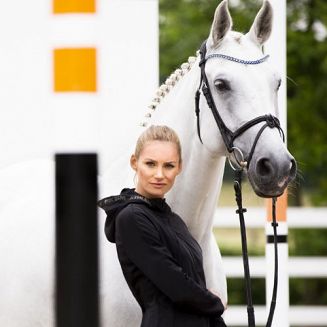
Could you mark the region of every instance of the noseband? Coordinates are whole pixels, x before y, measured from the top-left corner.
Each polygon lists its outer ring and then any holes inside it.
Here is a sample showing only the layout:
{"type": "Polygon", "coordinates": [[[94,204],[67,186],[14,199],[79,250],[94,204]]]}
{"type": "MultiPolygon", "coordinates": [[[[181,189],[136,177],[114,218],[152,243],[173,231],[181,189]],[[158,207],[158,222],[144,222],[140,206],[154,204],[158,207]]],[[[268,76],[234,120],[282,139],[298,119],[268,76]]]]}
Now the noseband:
{"type": "Polygon", "coordinates": [[[240,126],[236,131],[232,132],[226,125],[222,119],[214,101],[207,77],[205,71],[205,65],[208,60],[214,58],[219,58],[241,64],[248,65],[256,65],[262,63],[268,59],[269,55],[267,55],[260,59],[253,61],[240,59],[222,54],[213,54],[206,56],[206,41],[204,41],[201,46],[200,51],[200,57],[201,59],[199,64],[201,71],[200,83],[195,95],[195,111],[197,119],[197,130],[200,141],[202,143],[200,127],[200,107],[199,105],[201,90],[206,99],[208,105],[211,110],[226,147],[229,153],[234,153],[235,160],[240,167],[238,168],[249,168],[250,163],[258,141],[261,135],[266,127],[277,128],[282,136],[284,142],[286,140],[278,118],[270,114],[257,117],[240,126]],[[253,143],[250,151],[247,157],[245,158],[240,150],[234,146],[234,140],[253,126],[264,121],[265,123],[258,132],[253,143]],[[236,148],[241,157],[241,160],[238,159],[235,153],[236,148]]]}

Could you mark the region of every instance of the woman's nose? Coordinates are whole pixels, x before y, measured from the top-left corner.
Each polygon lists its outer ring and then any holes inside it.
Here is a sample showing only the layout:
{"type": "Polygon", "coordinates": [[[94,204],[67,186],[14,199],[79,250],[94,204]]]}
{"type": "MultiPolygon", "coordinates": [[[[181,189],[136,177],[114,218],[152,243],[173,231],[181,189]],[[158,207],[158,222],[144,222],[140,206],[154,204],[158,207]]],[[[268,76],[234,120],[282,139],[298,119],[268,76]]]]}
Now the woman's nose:
{"type": "Polygon", "coordinates": [[[158,167],[156,170],[155,175],[156,178],[163,178],[164,174],[163,176],[163,171],[162,167],[158,167]]]}

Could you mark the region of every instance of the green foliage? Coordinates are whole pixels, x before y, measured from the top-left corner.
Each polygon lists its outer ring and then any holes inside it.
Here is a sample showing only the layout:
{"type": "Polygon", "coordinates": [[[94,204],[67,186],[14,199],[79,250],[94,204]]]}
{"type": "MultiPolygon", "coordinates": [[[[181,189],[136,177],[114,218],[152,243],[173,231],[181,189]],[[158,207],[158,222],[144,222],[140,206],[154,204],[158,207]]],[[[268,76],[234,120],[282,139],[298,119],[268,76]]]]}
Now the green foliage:
{"type": "MultiPolygon", "coordinates": [[[[159,0],[160,12],[160,55],[160,79],[163,80],[183,62],[191,55],[194,55],[199,48],[202,42],[208,37],[210,30],[216,7],[219,1],[197,0],[159,0]]],[[[239,6],[230,8],[233,16],[234,24],[236,30],[245,32],[249,29],[259,7],[257,1],[253,0],[247,0],[246,5],[242,4],[239,6]]]]}
{"type": "Polygon", "coordinates": [[[207,37],[209,29],[209,21],[212,17],[214,10],[214,4],[207,1],[193,1],[159,0],[160,10],[160,79],[163,80],[192,54],[193,56],[203,40],[207,37]]]}
{"type": "Polygon", "coordinates": [[[318,279],[300,278],[294,278],[289,280],[290,292],[290,303],[293,305],[326,305],[327,301],[327,279],[325,278],[318,279]]]}
{"type": "MultiPolygon", "coordinates": [[[[229,300],[229,305],[241,305],[246,303],[246,295],[244,279],[242,278],[230,278],[227,280],[229,300]]],[[[265,279],[261,278],[252,278],[251,281],[252,288],[253,304],[256,305],[265,305],[265,279]]]]}
{"type": "Polygon", "coordinates": [[[316,205],[327,205],[327,108],[327,102],[326,98],[327,90],[327,46],[326,41],[318,41],[314,26],[318,21],[327,23],[327,1],[309,0],[303,1],[293,0],[288,2],[288,29],[287,40],[288,76],[295,82],[288,82],[288,144],[290,149],[294,154],[298,162],[303,175],[303,180],[302,184],[312,189],[312,199],[316,205]]]}
{"type": "Polygon", "coordinates": [[[327,229],[289,229],[289,254],[292,256],[327,256],[327,247],[326,243],[327,233],[327,229]]]}

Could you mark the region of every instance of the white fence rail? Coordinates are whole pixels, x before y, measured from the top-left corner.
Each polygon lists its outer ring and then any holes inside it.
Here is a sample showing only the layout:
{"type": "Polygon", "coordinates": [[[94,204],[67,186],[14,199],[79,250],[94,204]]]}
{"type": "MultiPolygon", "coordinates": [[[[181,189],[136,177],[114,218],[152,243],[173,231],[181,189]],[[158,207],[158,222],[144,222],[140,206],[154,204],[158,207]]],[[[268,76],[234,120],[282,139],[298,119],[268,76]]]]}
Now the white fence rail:
{"type": "MultiPolygon", "coordinates": [[[[288,271],[289,277],[316,278],[327,278],[327,257],[314,257],[289,257],[288,266],[288,271]]],[[[289,207],[287,213],[287,220],[289,229],[296,228],[327,228],[327,208],[297,208],[289,207]]],[[[290,306],[289,315],[290,326],[327,326],[327,304],[324,306],[290,306]]],[[[223,207],[216,210],[214,221],[214,226],[218,228],[239,228],[239,220],[234,207],[223,207]]],[[[246,306],[230,306],[225,314],[225,320],[229,326],[247,326],[247,315],[246,306]]],[[[266,209],[262,207],[249,207],[245,219],[247,228],[260,228],[265,229],[266,219],[266,209]]],[[[231,278],[244,278],[242,256],[229,257],[224,255],[223,260],[227,276],[231,278]]],[[[249,261],[251,272],[251,277],[266,277],[266,261],[265,257],[250,257],[249,261]]],[[[256,322],[257,326],[265,326],[267,318],[267,310],[266,306],[255,306],[256,322]]]]}
{"type": "MultiPolygon", "coordinates": [[[[289,277],[296,278],[327,278],[327,257],[289,257],[288,265],[289,277]]],[[[241,257],[232,257],[224,256],[223,260],[226,273],[227,273],[228,277],[238,278],[243,277],[243,263],[241,257]]],[[[251,271],[251,277],[259,278],[266,276],[266,261],[265,257],[249,257],[249,263],[251,271]]]]}
{"type": "MultiPolygon", "coordinates": [[[[327,326],[327,306],[291,306],[289,312],[289,320],[291,326],[311,327],[316,326],[327,326]]],[[[228,326],[247,326],[247,312],[246,306],[229,306],[229,307],[224,316],[224,318],[228,326]]],[[[268,314],[265,306],[254,306],[256,322],[256,326],[265,326],[266,324],[268,314]]]]}
{"type": "MultiPolygon", "coordinates": [[[[320,207],[316,208],[306,207],[290,207],[287,211],[287,220],[289,228],[327,228],[327,207],[320,207]]],[[[236,208],[234,207],[221,207],[216,210],[214,220],[214,226],[221,228],[230,228],[239,227],[239,222],[238,217],[235,212],[236,208]]],[[[247,227],[252,228],[265,228],[266,218],[266,209],[263,207],[248,207],[245,216],[245,222],[247,227]]]]}

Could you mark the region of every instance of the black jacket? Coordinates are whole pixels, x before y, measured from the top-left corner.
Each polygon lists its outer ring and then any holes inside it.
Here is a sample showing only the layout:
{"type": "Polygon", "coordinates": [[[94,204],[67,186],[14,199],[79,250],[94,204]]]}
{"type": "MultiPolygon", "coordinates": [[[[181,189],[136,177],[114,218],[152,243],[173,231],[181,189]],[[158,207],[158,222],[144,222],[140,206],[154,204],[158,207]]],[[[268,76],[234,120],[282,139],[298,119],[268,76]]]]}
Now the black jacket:
{"type": "Polygon", "coordinates": [[[184,222],[177,214],[173,213],[164,198],[148,199],[140,195],[131,189],[124,189],[120,195],[105,198],[99,201],[98,205],[108,213],[105,225],[105,233],[109,241],[116,243],[118,257],[126,280],[134,296],[141,307],[143,314],[141,327],[221,327],[226,326],[221,316],[224,310],[221,300],[206,289],[201,248],[189,232],[184,222]]]}

